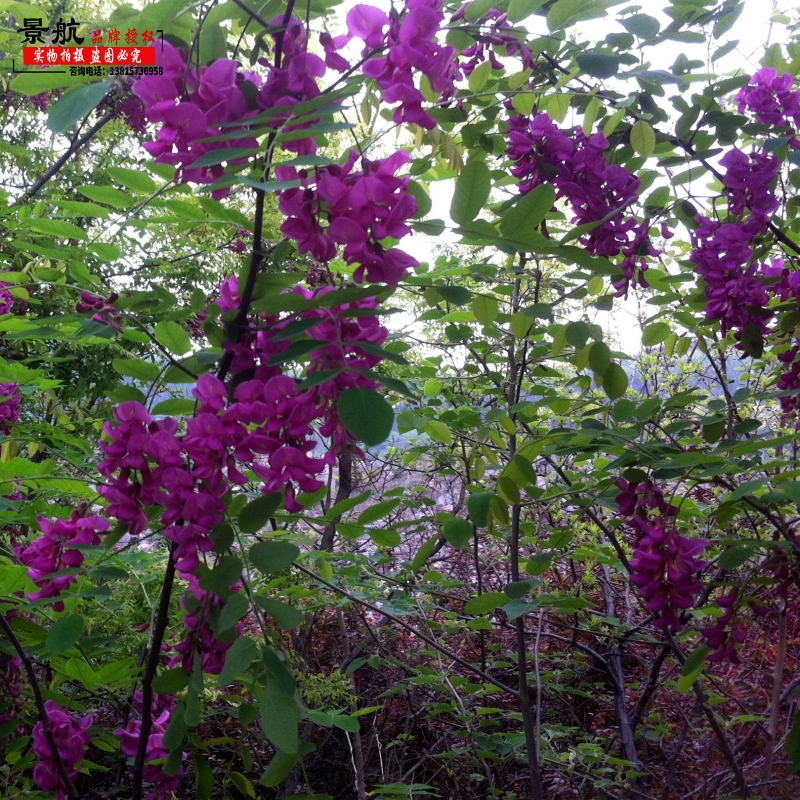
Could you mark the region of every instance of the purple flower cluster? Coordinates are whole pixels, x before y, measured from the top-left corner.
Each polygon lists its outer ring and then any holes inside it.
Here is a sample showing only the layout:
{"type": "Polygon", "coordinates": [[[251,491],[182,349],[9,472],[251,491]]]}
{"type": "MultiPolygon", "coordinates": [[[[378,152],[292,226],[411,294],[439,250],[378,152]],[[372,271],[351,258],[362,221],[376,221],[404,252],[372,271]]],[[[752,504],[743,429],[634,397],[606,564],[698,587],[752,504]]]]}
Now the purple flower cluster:
{"type": "Polygon", "coordinates": [[[0,383],[0,433],[9,434],[14,424],[19,421],[20,415],[21,397],[18,384],[14,383],[0,383]]]}
{"type": "Polygon", "coordinates": [[[706,658],[709,662],[714,663],[727,660],[735,664],[740,662],[736,653],[736,644],[744,641],[747,632],[742,624],[736,624],[731,631],[729,627],[734,616],[736,603],[740,592],[737,588],[733,588],[726,594],[716,598],[716,602],[723,610],[723,614],[717,618],[714,625],[699,629],[707,645],[713,652],[706,658]]]}
{"type": "MultiPolygon", "coordinates": [[[[78,547],[101,544],[99,534],[108,530],[109,521],[97,515],[83,516],[76,510],[69,520],[60,519],[51,521],[42,516],[36,517],[43,534],[25,548],[17,545],[16,554],[22,564],[28,567],[28,574],[40,590],[27,596],[32,601],[57,597],[73,583],[77,582],[75,575],[62,575],[53,577],[53,573],[81,567],[84,561],[84,555],[78,547]]],[[[54,611],[64,611],[64,601],[57,600],[53,604],[54,611]]]]}
{"type": "Polygon", "coordinates": [[[0,315],[3,315],[11,313],[15,304],[15,299],[8,287],[12,285],[2,281],[0,281],[0,315]]]}
{"type": "MultiPolygon", "coordinates": [[[[152,722],[147,744],[146,763],[168,758],[169,752],[163,742],[163,737],[169,725],[171,713],[175,705],[175,700],[173,696],[156,695],[153,701],[152,722]]],[[[144,781],[152,785],[153,789],[147,796],[147,800],[169,797],[178,790],[183,772],[182,768],[173,776],[167,775],[160,764],[147,763],[144,769],[144,781]]],[[[131,719],[126,727],[115,730],[114,734],[120,738],[120,749],[127,758],[136,758],[141,732],[141,719],[131,719]]],[[[135,711],[141,714],[143,709],[143,695],[138,689],[134,694],[133,706],[135,711]]]]}
{"type": "Polygon", "coordinates": [[[415,259],[397,248],[386,249],[380,242],[388,238],[400,239],[411,231],[407,221],[418,211],[416,201],[408,191],[409,177],[397,177],[396,172],[411,159],[405,151],[398,151],[388,158],[378,161],[361,160],[362,171],[353,170],[359,155],[352,150],[346,163],[319,169],[312,173],[292,167],[277,167],[276,174],[280,180],[301,180],[302,187],[281,192],[279,206],[286,219],[280,228],[283,233],[297,242],[300,252],[309,253],[320,263],[327,264],[337,255],[337,245],[343,245],[342,256],[347,264],[358,265],[353,278],[357,281],[385,282],[395,287],[410,269],[419,265],[415,259]]]}
{"type": "Polygon", "coordinates": [[[444,98],[453,94],[453,84],[457,74],[456,52],[454,46],[438,44],[437,37],[445,17],[441,10],[441,0],[406,0],[404,15],[393,9],[387,14],[377,7],[361,4],[355,6],[349,11],[346,19],[348,35],[333,40],[334,47],[340,48],[352,38],[361,39],[365,43],[364,57],[384,48],[385,54],[367,60],[363,67],[364,74],[375,81],[383,93],[383,100],[389,104],[399,103],[393,117],[396,124],[413,123],[427,129],[435,128],[436,122],[422,107],[425,97],[415,84],[414,77],[415,70],[426,76],[433,91],[444,98]]]}
{"type": "MultiPolygon", "coordinates": [[[[185,672],[191,674],[195,656],[200,655],[202,671],[209,674],[218,675],[222,672],[226,654],[232,645],[235,637],[231,637],[228,641],[221,641],[215,636],[209,621],[214,609],[220,609],[223,605],[221,598],[215,593],[202,589],[196,576],[188,574],[189,588],[180,602],[187,613],[183,623],[188,635],[175,647],[176,654],[169,662],[170,667],[181,666],[185,672]]],[[[237,636],[241,634],[242,625],[238,623],[235,627],[237,636]]],[[[241,586],[235,585],[230,589],[235,593],[239,592],[241,586]]]]}
{"type": "Polygon", "coordinates": [[[593,255],[608,257],[624,255],[620,266],[625,276],[614,284],[619,297],[626,293],[630,283],[647,286],[643,274],[647,267],[645,256],[655,257],[659,253],[649,242],[649,220],[640,221],[625,212],[639,198],[640,180],[621,165],[607,163],[605,152],[610,144],[600,131],[587,137],[580,128],[569,134],[559,129],[547,113],[539,113],[531,119],[521,116],[512,116],[509,120],[507,155],[515,163],[510,172],[520,180],[520,193],[525,194],[541,183],[553,183],[558,197],[567,200],[574,213],[572,220],[576,225],[598,223],[579,240],[593,255]]]}
{"type": "MultiPolygon", "coordinates": [[[[22,663],[21,659],[0,653],[0,729],[17,717],[17,713],[24,705],[24,698],[22,697],[21,678],[22,663]]],[[[8,734],[3,734],[3,739],[8,734]]],[[[11,613],[6,611],[7,615],[11,613]]]]}
{"type": "MultiPolygon", "coordinates": [[[[486,14],[471,23],[469,33],[475,40],[475,44],[461,51],[459,67],[464,76],[470,76],[476,67],[488,59],[493,69],[500,70],[504,67],[495,54],[495,48],[503,48],[508,56],[520,56],[522,69],[536,69],[535,61],[530,47],[512,33],[507,32],[513,27],[508,18],[508,14],[491,8],[486,14]],[[477,27],[477,31],[472,30],[473,25],[477,27]]],[[[469,2],[454,13],[450,19],[451,26],[464,20],[469,2]]]]}
{"type": "Polygon", "coordinates": [[[631,563],[630,582],[639,587],[648,611],[659,615],[655,625],[664,629],[680,629],[679,612],[693,606],[702,588],[697,576],[705,566],[705,562],[697,558],[709,543],[703,539],[692,540],[678,533],[674,521],[679,509],[665,500],[662,490],[648,481],[635,485],[621,478],[616,482],[621,491],[617,498],[620,513],[627,517],[627,523],[639,534],[631,563]]]}
{"type": "Polygon", "coordinates": [[[105,299],[85,290],[81,292],[81,299],[76,304],[76,311],[81,314],[94,312],[92,319],[106,325],[120,334],[122,331],[121,318],[119,312],[114,305],[119,296],[118,292],[113,292],[105,299]]]}
{"type": "MultiPolygon", "coordinates": [[[[240,382],[233,391],[233,402],[228,404],[228,387],[213,375],[202,375],[192,393],[200,401],[196,415],[187,421],[183,435],[175,418],[155,420],[141,404],[130,400],[115,408],[116,426],[106,422],[101,447],[106,457],[98,467],[109,483],[100,490],[109,505],[108,514],[127,524],[134,535],[148,527],[147,506],[161,506],[165,536],[176,544],[176,568],[183,573],[195,573],[200,563],[200,554],[212,550],[211,530],[222,522],[226,507],[223,498],[231,486],[248,482],[239,465],[245,464],[262,480],[264,493],[285,491],[287,509],[294,512],[302,508],[295,499],[296,491],[314,492],[322,485],[316,476],[334,459],[344,443],[344,432],[335,409],[339,393],[354,386],[373,387],[374,381],[359,371],[373,368],[381,359],[358,347],[360,342],[382,345],[388,332],[374,317],[355,314],[376,308],[374,298],[321,311],[304,311],[303,318],[321,317],[308,333],[320,342],[329,342],[313,353],[310,372],[340,370],[327,381],[301,392],[295,380],[269,361],[291,344],[289,340],[276,340],[288,322],[261,315],[257,325],[243,331],[236,342],[225,343],[233,353],[232,373],[252,372],[252,379],[240,382]],[[331,446],[324,460],[311,456],[318,443],[311,423],[322,418],[321,435],[331,439],[331,446]]],[[[221,288],[220,305],[225,312],[239,307],[236,279],[228,279],[221,288]]],[[[330,289],[311,291],[298,288],[297,292],[308,298],[330,289]]]]}
{"type": "Polygon", "coordinates": [[[763,67],[752,76],[748,85],[740,90],[736,98],[740,114],[747,111],[755,114],[760,123],[776,126],[789,126],[795,129],[800,128],[800,90],[793,91],[794,77],[789,71],[779,77],[774,67],[763,67]]]}
{"type": "MultiPolygon", "coordinates": [[[[145,148],[157,161],[179,167],[178,182],[212,183],[221,177],[224,172],[222,165],[192,168],[192,163],[213,149],[234,147],[257,148],[259,142],[254,138],[237,138],[211,142],[203,140],[220,135],[219,126],[223,123],[242,121],[256,112],[248,108],[247,98],[240,88],[246,78],[240,74],[237,62],[229,59],[219,59],[206,67],[194,68],[187,64],[183,54],[167,42],[157,52],[157,59],[164,74],[143,77],[137,80],[132,91],[144,104],[147,121],[161,124],[157,141],[143,144],[145,148]]],[[[215,198],[224,197],[228,190],[222,189],[212,193],[215,198]]],[[[236,126],[224,128],[229,134],[236,131],[236,126]]]]}
{"type": "MultiPolygon", "coordinates": [[[[44,705],[59,755],[69,778],[74,781],[77,776],[76,766],[84,757],[86,748],[91,738],[88,729],[94,720],[90,715],[77,720],[63,710],[52,700],[47,700],[44,705]]],[[[34,727],[32,733],[34,750],[40,761],[33,771],[34,780],[44,792],[55,792],[57,800],[66,800],[66,789],[59,775],[50,746],[45,735],[43,723],[39,720],[34,727]]]]}
{"type": "MultiPolygon", "coordinates": [[[[321,92],[317,82],[327,71],[326,61],[309,51],[305,27],[299,19],[291,17],[282,35],[275,35],[276,43],[280,37],[281,59],[277,65],[262,57],[258,63],[269,71],[265,80],[254,73],[240,70],[238,63],[230,59],[218,59],[210,65],[196,67],[187,63],[183,53],[166,43],[160,57],[164,75],[142,77],[134,84],[133,92],[143,102],[147,121],[161,124],[157,141],[143,145],[159,162],[179,166],[178,182],[212,183],[224,174],[221,164],[194,168],[191,163],[212,150],[235,147],[257,149],[258,143],[254,137],[242,137],[238,126],[225,123],[240,122],[244,124],[261,109],[269,116],[270,125],[287,134],[312,127],[319,120],[304,114],[304,121],[288,125],[294,105],[318,97],[321,92]]],[[[316,153],[316,139],[309,137],[288,137],[280,143],[281,149],[305,155],[316,153]]],[[[331,38],[326,38],[330,62],[340,69],[342,60],[334,51],[331,38]]],[[[215,198],[224,197],[229,190],[223,188],[211,193],[215,198]]],[[[283,23],[282,17],[276,17],[271,23],[279,28],[283,23]]],[[[239,163],[245,159],[233,159],[230,163],[239,163]]]]}
{"type": "Polygon", "coordinates": [[[695,248],[691,257],[705,283],[705,294],[708,301],[706,312],[707,318],[720,320],[723,336],[731,329],[740,336],[745,325],[753,324],[765,332],[771,313],[766,310],[770,296],[765,287],[764,278],[771,277],[762,266],[752,264],[753,254],[752,245],[755,239],[766,231],[772,214],[778,206],[771,184],[776,178],[780,164],[774,156],[758,152],[747,154],[733,147],[719,162],[726,170],[723,181],[728,193],[729,213],[738,216],[747,215],[745,220],[722,223],[702,216],[698,218],[699,227],[694,233],[695,248]]]}
{"type": "MultiPolygon", "coordinates": [[[[281,60],[278,66],[263,57],[258,63],[269,71],[256,99],[259,108],[269,113],[271,127],[281,127],[285,133],[311,128],[318,120],[312,117],[303,122],[290,125],[285,125],[292,113],[292,108],[299,103],[313,99],[321,94],[317,81],[325,76],[327,69],[326,62],[316,55],[308,52],[308,40],[305,27],[299,19],[291,17],[281,40],[281,60]]],[[[317,147],[316,140],[311,137],[284,140],[281,145],[281,149],[304,155],[315,154],[317,147]]],[[[283,23],[283,17],[275,17],[270,24],[280,27],[283,23]]],[[[257,83],[261,79],[253,78],[257,83]]]]}

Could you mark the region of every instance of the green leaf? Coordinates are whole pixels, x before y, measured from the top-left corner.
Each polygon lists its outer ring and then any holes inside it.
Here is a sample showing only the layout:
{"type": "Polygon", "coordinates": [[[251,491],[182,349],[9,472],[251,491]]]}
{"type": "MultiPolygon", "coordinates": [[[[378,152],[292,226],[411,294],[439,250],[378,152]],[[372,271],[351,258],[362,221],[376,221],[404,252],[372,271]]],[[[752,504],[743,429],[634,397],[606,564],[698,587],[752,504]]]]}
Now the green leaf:
{"type": "Polygon", "coordinates": [[[542,183],[523,196],[513,205],[503,213],[500,219],[500,231],[510,242],[524,245],[531,242],[532,236],[540,237],[536,229],[551,209],[555,201],[555,189],[550,183],[542,183]]]}
{"type": "Polygon", "coordinates": [[[468,546],[472,539],[473,532],[472,527],[466,519],[459,517],[454,517],[446,521],[443,527],[444,536],[451,545],[457,548],[463,548],[468,546]]]}
{"type": "Polygon", "coordinates": [[[511,0],[508,9],[508,17],[513,22],[521,21],[537,11],[545,4],[546,0],[511,0]]]}
{"type": "Polygon", "coordinates": [[[332,714],[331,719],[334,726],[346,731],[354,733],[360,731],[360,724],[357,719],[351,716],[342,714],[332,714]]]}
{"type": "Polygon", "coordinates": [[[173,751],[181,747],[188,728],[185,722],[185,702],[179,701],[172,712],[167,730],[164,734],[163,739],[164,746],[173,751]]]}
{"type": "Polygon", "coordinates": [[[505,593],[496,591],[492,591],[474,597],[465,605],[464,609],[465,613],[469,614],[478,615],[490,612],[497,608],[506,604],[509,599],[505,593]]]}
{"type": "Polygon", "coordinates": [[[193,414],[197,404],[196,400],[187,398],[171,398],[160,402],[152,408],[151,413],[155,416],[161,415],[168,416],[180,416],[193,414]]]}
{"type": "Polygon", "coordinates": [[[374,543],[380,547],[389,548],[393,548],[399,546],[402,540],[399,533],[393,529],[379,529],[369,529],[367,533],[374,543]]]}
{"type": "Polygon", "coordinates": [[[355,522],[359,525],[366,525],[377,521],[389,515],[401,502],[401,498],[396,498],[377,503],[364,510],[359,516],[355,522]]]}
{"type": "Polygon", "coordinates": [[[232,586],[240,580],[242,572],[242,563],[239,557],[231,555],[225,555],[212,570],[202,566],[198,572],[201,588],[207,591],[213,591],[218,593],[232,586]]]}
{"type": "Polygon", "coordinates": [[[436,292],[444,301],[456,306],[461,306],[467,304],[472,298],[472,293],[464,287],[453,285],[434,285],[436,292]]]}
{"type": "Polygon", "coordinates": [[[427,540],[419,549],[415,555],[411,565],[412,572],[418,572],[423,568],[434,549],[439,539],[438,535],[434,535],[427,540]]]}
{"type": "Polygon", "coordinates": [[[219,618],[216,624],[216,632],[220,634],[233,628],[250,610],[250,605],[248,597],[245,593],[234,593],[227,600],[220,613],[219,618]]]}
{"type": "Polygon", "coordinates": [[[664,343],[671,332],[669,325],[664,322],[655,322],[645,327],[642,336],[642,343],[645,347],[649,347],[664,343]]]}
{"type": "Polygon", "coordinates": [[[764,340],[762,332],[756,324],[749,323],[743,327],[740,342],[743,350],[750,356],[754,358],[761,358],[764,351],[764,340]]]}
{"type": "Polygon", "coordinates": [[[135,192],[146,194],[150,194],[156,191],[157,186],[154,180],[142,170],[137,170],[125,167],[107,167],[106,172],[115,182],[135,192]]]}
{"type": "Polygon", "coordinates": [[[188,686],[190,677],[188,673],[180,667],[175,667],[164,671],[153,680],[152,687],[156,693],[164,695],[171,695],[176,694],[184,689],[188,686]]]}
{"type": "Polygon", "coordinates": [[[292,564],[300,554],[300,549],[292,543],[284,541],[275,542],[259,542],[253,545],[248,552],[250,560],[262,574],[273,574],[281,572],[292,564]]]}
{"type": "Polygon", "coordinates": [[[23,221],[24,226],[34,231],[50,236],[62,238],[74,238],[80,240],[86,240],[88,237],[85,231],[78,226],[62,220],[38,218],[29,218],[23,221]]]}
{"type": "Polygon", "coordinates": [[[394,422],[394,412],[390,404],[379,394],[371,389],[359,388],[345,390],[340,396],[337,404],[340,418],[345,427],[354,437],[368,446],[377,446],[386,440],[391,433],[394,422]]]}
{"type": "Polygon", "coordinates": [[[493,298],[480,295],[475,295],[472,300],[471,307],[473,313],[478,322],[485,326],[491,325],[497,317],[499,313],[499,303],[493,298]]]}
{"type": "Polygon", "coordinates": [[[678,690],[685,693],[692,687],[702,672],[708,655],[711,652],[708,646],[702,645],[688,655],[683,665],[681,677],[677,683],[678,690]]]}
{"type": "Polygon", "coordinates": [[[623,27],[630,33],[644,40],[648,40],[653,38],[659,33],[661,26],[659,20],[646,14],[636,14],[620,21],[623,27]]]}
{"type": "Polygon", "coordinates": [[[174,321],[162,320],[155,327],[154,334],[157,341],[170,352],[176,355],[183,355],[192,349],[191,342],[188,334],[184,328],[174,321]]]}
{"type": "Polygon", "coordinates": [[[206,758],[198,753],[193,753],[196,788],[195,800],[211,800],[214,784],[214,778],[211,766],[206,758]]]}
{"type": "Polygon", "coordinates": [[[277,627],[281,630],[290,630],[298,627],[303,624],[304,618],[302,612],[295,607],[277,600],[260,595],[256,595],[255,600],[262,609],[274,619],[277,627]]]}
{"type": "Polygon", "coordinates": [[[485,163],[478,159],[472,159],[464,166],[456,182],[450,210],[451,219],[458,225],[465,225],[473,221],[484,207],[489,197],[491,189],[491,177],[489,169],[485,163]]]}
{"type": "Polygon", "coordinates": [[[325,516],[325,520],[332,520],[361,504],[367,501],[372,494],[372,490],[368,490],[355,497],[351,497],[340,501],[328,510],[325,516]]]}
{"type": "Polygon", "coordinates": [[[477,527],[486,527],[489,522],[490,503],[494,493],[488,492],[478,492],[470,495],[467,500],[467,505],[470,518],[477,527]]]}
{"type": "Polygon", "coordinates": [[[244,533],[255,533],[265,527],[278,509],[284,497],[280,491],[266,495],[262,495],[246,504],[240,513],[238,518],[239,530],[244,533]]]}
{"type": "Polygon", "coordinates": [[[489,61],[485,61],[475,68],[469,76],[468,83],[470,91],[475,92],[479,92],[486,84],[491,74],[492,66],[489,61]]]}
{"type": "Polygon", "coordinates": [[[9,87],[13,91],[30,97],[67,85],[70,81],[70,77],[68,74],[57,72],[56,73],[36,70],[19,74],[14,78],[9,87]]]}
{"type": "Polygon", "coordinates": [[[298,758],[298,753],[289,753],[279,750],[274,756],[259,780],[259,784],[266,787],[275,787],[282,783],[288,777],[298,758]]]}
{"type": "Polygon", "coordinates": [[[655,133],[651,125],[644,120],[639,120],[631,127],[630,139],[631,145],[636,153],[645,158],[650,156],[654,152],[656,144],[656,138],[655,133]]]}
{"type": "Polygon", "coordinates": [[[297,753],[299,747],[298,720],[299,715],[296,700],[293,696],[283,691],[277,681],[273,679],[268,682],[260,703],[260,713],[263,732],[269,740],[277,749],[290,753],[297,753]]]}
{"type": "Polygon", "coordinates": [[[74,646],[84,631],[84,622],[81,616],[74,614],[69,614],[57,620],[50,626],[46,639],[46,647],[51,655],[60,655],[74,646]]]}
{"type": "Polygon", "coordinates": [[[628,378],[624,369],[615,362],[612,362],[602,374],[602,385],[603,389],[610,400],[616,400],[624,395],[628,387],[628,378]]]}
{"type": "Polygon", "coordinates": [[[576,56],[576,60],[582,72],[591,76],[602,79],[609,78],[616,76],[619,70],[620,62],[619,57],[610,54],[593,52],[594,53],[582,53],[576,56]]]}
{"type": "Polygon", "coordinates": [[[721,569],[728,570],[734,570],[746,563],[753,555],[754,551],[751,547],[742,546],[730,548],[726,550],[719,556],[718,565],[721,569]]]}
{"type": "Polygon", "coordinates": [[[70,90],[59,98],[48,112],[47,128],[55,133],[61,133],[88,115],[100,102],[106,95],[114,82],[109,80],[80,86],[70,90]]]}
{"type": "Polygon", "coordinates": [[[250,780],[240,773],[233,771],[227,773],[227,778],[243,796],[251,798],[255,800],[256,796],[255,789],[250,780]]]}
{"type": "Polygon", "coordinates": [[[135,201],[125,192],[110,186],[90,185],[85,185],[77,187],[81,194],[96,202],[117,208],[124,209],[131,207],[135,201]]]}
{"type": "Polygon", "coordinates": [[[593,0],[558,0],[549,8],[546,19],[548,30],[554,32],[567,28],[578,21],[602,17],[606,14],[604,3],[593,0]]]}
{"type": "Polygon", "coordinates": [[[586,344],[592,330],[590,325],[582,320],[569,323],[566,327],[565,334],[567,343],[578,349],[582,349],[586,344]]]}
{"type": "Polygon", "coordinates": [[[603,342],[594,342],[591,346],[589,352],[589,366],[595,374],[602,375],[612,362],[611,352],[607,345],[603,342]]]}
{"type": "Polygon", "coordinates": [[[228,685],[237,677],[244,674],[250,666],[258,657],[258,650],[255,640],[242,636],[237,639],[226,653],[224,666],[217,681],[219,687],[228,685]]]}
{"type": "Polygon", "coordinates": [[[453,435],[450,429],[445,423],[438,420],[430,420],[425,425],[424,430],[430,437],[433,440],[443,444],[451,444],[453,440],[453,435]]]}
{"type": "Polygon", "coordinates": [[[114,359],[112,362],[113,368],[121,375],[139,380],[148,383],[157,379],[160,373],[160,368],[155,364],[136,358],[130,359],[114,359]]]}

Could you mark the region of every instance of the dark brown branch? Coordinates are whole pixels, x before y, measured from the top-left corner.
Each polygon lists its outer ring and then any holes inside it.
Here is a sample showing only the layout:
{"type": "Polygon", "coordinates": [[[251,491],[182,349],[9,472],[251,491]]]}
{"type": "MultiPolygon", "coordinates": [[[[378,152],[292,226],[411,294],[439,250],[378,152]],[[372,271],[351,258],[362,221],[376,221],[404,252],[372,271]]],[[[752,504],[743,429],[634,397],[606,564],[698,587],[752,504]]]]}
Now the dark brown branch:
{"type": "Polygon", "coordinates": [[[0,624],[7,638],[18,654],[27,675],[32,690],[40,721],[58,774],[67,795],[74,800],[79,800],[79,796],[67,772],[66,767],[60,755],[57,743],[55,741],[39,683],[34,671],[32,663],[27,653],[2,612],[0,612],[0,624]]]}
{"type": "Polygon", "coordinates": [[[12,206],[16,206],[30,199],[38,193],[60,170],[69,159],[73,155],[85,144],[91,140],[113,117],[113,113],[109,112],[102,117],[84,134],[73,141],[67,150],[47,171],[44,175],[40,178],[27,190],[23,194],[12,206]]]}
{"type": "Polygon", "coordinates": [[[173,543],[170,548],[158,610],[147,660],[145,674],[142,680],[142,717],[137,751],[133,771],[132,800],[142,800],[144,771],[149,736],[152,725],[153,684],[161,657],[161,647],[169,619],[169,608],[175,574],[174,551],[176,547],[173,543]]]}

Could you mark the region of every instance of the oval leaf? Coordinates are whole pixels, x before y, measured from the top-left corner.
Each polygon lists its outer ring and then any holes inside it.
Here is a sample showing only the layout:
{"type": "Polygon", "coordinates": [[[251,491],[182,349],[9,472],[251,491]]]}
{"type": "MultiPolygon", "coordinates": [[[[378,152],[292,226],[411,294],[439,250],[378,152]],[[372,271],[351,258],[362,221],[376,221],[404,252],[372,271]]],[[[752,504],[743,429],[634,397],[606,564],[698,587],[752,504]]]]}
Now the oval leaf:
{"type": "Polygon", "coordinates": [[[491,186],[491,177],[489,169],[482,160],[473,159],[466,164],[456,182],[450,213],[452,220],[459,225],[465,225],[473,221],[484,207],[489,197],[491,186]]]}
{"type": "Polygon", "coordinates": [[[81,86],[71,90],[58,99],[49,111],[47,123],[47,128],[55,133],[60,133],[82,119],[96,107],[109,91],[114,82],[109,80],[81,86]]]}
{"type": "Polygon", "coordinates": [[[628,378],[623,368],[613,361],[602,374],[602,387],[609,399],[615,400],[623,396],[628,387],[628,378]]]}
{"type": "Polygon", "coordinates": [[[163,320],[155,326],[155,337],[158,342],[170,352],[176,355],[183,355],[191,350],[191,342],[188,333],[177,323],[173,321],[163,320]]]}
{"type": "Polygon", "coordinates": [[[379,394],[371,389],[359,388],[353,388],[343,392],[338,401],[338,409],[341,420],[344,425],[351,434],[368,446],[376,446],[385,441],[391,433],[394,422],[394,412],[390,404],[379,394]]]}

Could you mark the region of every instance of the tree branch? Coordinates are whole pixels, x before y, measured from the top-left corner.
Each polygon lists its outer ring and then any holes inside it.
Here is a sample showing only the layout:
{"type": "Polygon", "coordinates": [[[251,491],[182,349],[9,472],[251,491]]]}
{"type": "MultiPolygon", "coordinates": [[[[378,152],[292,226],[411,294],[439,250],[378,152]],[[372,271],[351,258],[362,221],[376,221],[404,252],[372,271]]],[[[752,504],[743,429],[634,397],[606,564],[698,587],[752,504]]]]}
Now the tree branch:
{"type": "Polygon", "coordinates": [[[39,683],[34,671],[32,663],[27,653],[2,612],[0,612],[0,624],[7,638],[14,648],[23,664],[30,685],[34,695],[34,700],[47,742],[60,779],[67,795],[74,800],[79,800],[80,797],[68,775],[64,762],[60,755],[57,743],[55,741],[39,683]]]}

